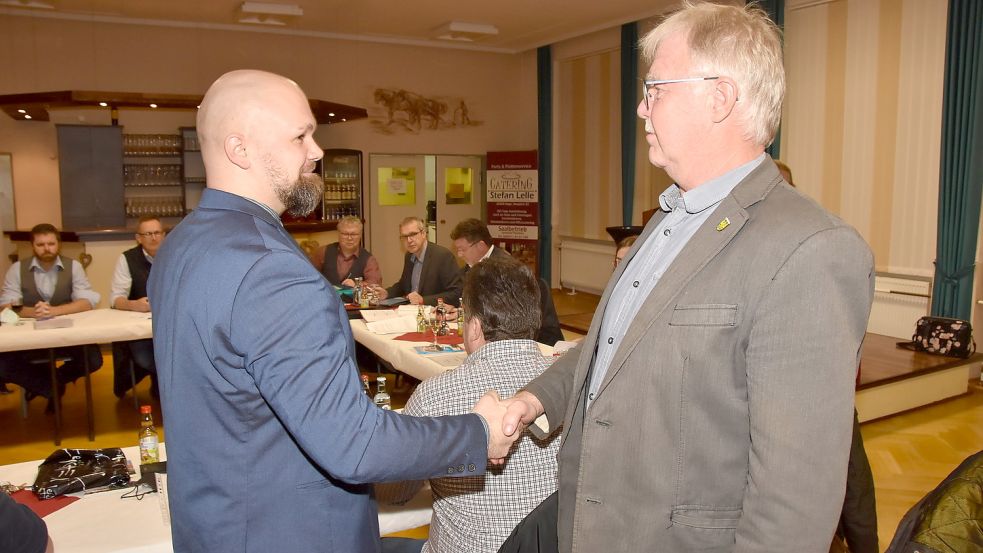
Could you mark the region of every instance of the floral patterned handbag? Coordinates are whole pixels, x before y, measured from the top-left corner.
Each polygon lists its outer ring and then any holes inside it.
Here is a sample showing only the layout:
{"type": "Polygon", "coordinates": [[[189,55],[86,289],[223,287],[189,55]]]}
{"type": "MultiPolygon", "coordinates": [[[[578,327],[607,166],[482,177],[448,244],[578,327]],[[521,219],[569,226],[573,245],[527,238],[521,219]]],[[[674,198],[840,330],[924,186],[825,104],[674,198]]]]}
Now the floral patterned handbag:
{"type": "Polygon", "coordinates": [[[967,358],[976,352],[976,345],[972,335],[972,328],[969,322],[962,320],[951,318],[924,316],[917,321],[915,331],[910,342],[899,342],[898,346],[907,349],[929,353],[963,358],[967,358]]]}

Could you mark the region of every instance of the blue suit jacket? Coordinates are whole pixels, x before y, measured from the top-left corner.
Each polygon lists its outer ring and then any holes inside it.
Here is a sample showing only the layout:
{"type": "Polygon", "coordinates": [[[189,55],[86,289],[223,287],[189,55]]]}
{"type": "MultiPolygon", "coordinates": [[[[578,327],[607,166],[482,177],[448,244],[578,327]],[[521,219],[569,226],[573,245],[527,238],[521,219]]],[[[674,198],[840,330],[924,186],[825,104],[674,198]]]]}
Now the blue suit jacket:
{"type": "Polygon", "coordinates": [[[278,219],[256,204],[233,194],[207,189],[198,208],[171,232],[157,255],[148,286],[154,311],[154,342],[166,428],[170,504],[175,552],[373,552],[379,549],[377,510],[366,483],[482,473],[486,462],[486,435],[479,416],[413,418],[378,409],[362,391],[353,357],[353,343],[348,320],[334,291],[299,249],[278,219]]]}

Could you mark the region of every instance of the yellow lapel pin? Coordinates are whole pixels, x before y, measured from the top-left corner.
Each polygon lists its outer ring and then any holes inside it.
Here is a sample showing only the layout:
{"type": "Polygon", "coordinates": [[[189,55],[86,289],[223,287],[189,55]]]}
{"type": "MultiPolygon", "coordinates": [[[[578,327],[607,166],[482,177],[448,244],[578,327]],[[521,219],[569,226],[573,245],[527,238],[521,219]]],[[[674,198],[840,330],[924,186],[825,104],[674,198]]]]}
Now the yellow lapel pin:
{"type": "Polygon", "coordinates": [[[716,227],[716,231],[721,231],[728,227],[730,224],[730,219],[725,217],[724,219],[720,221],[716,227]]]}

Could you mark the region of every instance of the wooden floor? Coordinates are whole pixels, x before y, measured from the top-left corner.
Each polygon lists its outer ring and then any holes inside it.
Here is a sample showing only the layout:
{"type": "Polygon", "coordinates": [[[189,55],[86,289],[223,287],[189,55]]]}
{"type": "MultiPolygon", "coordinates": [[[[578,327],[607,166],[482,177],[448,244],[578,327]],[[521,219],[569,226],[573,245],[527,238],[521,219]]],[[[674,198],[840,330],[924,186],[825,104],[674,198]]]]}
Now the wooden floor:
{"type": "MultiPolygon", "coordinates": [[[[965,458],[983,448],[983,388],[974,382],[968,395],[928,407],[862,425],[862,432],[875,477],[881,545],[885,549],[901,517],[914,503],[935,486],[965,458]]],[[[69,386],[65,397],[66,425],[63,446],[85,448],[135,445],[139,421],[130,396],[117,400],[112,393],[111,361],[107,356],[103,369],[93,375],[93,386],[96,409],[96,442],[87,441],[84,419],[84,389],[79,385],[69,386]]],[[[44,401],[33,400],[27,420],[21,419],[19,409],[19,393],[0,396],[0,465],[43,458],[56,449],[51,440],[51,416],[44,414],[44,401]]],[[[150,400],[147,381],[138,386],[141,398],[153,405],[155,416],[160,417],[160,405],[150,400]]],[[[408,392],[393,394],[394,407],[405,403],[408,392]]],[[[408,534],[420,537],[427,533],[424,528],[408,534]]],[[[160,421],[162,434],[166,428],[166,421],[160,421]]],[[[564,308],[557,304],[558,313],[564,308]]]]}

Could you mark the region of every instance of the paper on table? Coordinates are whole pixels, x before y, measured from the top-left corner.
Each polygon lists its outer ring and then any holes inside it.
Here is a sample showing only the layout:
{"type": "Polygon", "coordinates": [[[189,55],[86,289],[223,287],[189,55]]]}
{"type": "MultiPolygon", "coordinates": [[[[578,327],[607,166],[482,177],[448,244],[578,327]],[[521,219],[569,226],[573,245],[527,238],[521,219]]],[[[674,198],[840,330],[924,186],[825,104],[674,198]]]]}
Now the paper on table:
{"type": "Polygon", "coordinates": [[[407,316],[404,314],[401,315],[397,310],[363,310],[361,313],[363,319],[368,323],[382,320],[399,318],[401,316],[407,316]]]}
{"type": "Polygon", "coordinates": [[[415,317],[420,307],[421,306],[415,305],[401,305],[397,307],[396,312],[400,313],[400,316],[411,315],[415,317]]]}
{"type": "Polygon", "coordinates": [[[385,319],[373,322],[367,322],[366,325],[369,331],[378,334],[400,334],[408,332],[413,332],[417,330],[416,322],[414,318],[410,317],[399,317],[395,318],[385,319]]]}

